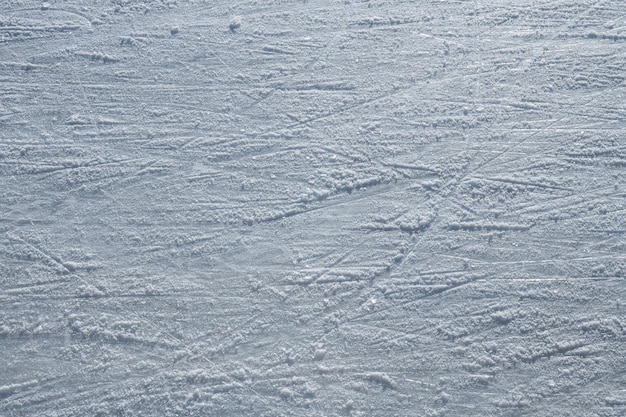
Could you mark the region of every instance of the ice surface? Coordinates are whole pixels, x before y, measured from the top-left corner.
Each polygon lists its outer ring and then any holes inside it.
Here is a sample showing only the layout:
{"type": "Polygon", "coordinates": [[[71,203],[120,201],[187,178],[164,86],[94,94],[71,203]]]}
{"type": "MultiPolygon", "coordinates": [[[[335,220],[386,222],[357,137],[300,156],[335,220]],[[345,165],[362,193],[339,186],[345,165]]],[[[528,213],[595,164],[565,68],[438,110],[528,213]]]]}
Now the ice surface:
{"type": "Polygon", "coordinates": [[[369,1],[304,0],[234,1],[3,1],[0,7],[0,416],[519,416],[626,416],[626,9],[623,0],[369,1]]]}

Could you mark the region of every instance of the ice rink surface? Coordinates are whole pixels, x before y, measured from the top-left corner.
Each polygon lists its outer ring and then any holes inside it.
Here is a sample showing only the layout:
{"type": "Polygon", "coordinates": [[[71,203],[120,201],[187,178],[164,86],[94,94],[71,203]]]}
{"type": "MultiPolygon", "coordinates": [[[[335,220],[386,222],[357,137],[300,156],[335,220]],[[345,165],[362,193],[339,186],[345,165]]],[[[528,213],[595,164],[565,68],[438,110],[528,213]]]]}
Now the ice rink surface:
{"type": "Polygon", "coordinates": [[[622,416],[626,415],[626,7],[624,0],[310,1],[4,1],[0,2],[0,416],[622,416]]]}

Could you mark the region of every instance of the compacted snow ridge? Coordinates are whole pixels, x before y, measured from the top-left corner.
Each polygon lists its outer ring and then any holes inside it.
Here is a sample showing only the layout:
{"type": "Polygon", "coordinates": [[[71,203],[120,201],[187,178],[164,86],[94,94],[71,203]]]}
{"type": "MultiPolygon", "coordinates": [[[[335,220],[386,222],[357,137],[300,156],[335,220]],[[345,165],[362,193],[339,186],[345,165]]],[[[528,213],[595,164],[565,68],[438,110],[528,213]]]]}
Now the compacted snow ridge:
{"type": "Polygon", "coordinates": [[[0,3],[0,416],[625,416],[626,410],[626,9],[625,0],[467,0],[463,1],[319,0],[167,0],[47,1],[5,0],[0,3]]]}

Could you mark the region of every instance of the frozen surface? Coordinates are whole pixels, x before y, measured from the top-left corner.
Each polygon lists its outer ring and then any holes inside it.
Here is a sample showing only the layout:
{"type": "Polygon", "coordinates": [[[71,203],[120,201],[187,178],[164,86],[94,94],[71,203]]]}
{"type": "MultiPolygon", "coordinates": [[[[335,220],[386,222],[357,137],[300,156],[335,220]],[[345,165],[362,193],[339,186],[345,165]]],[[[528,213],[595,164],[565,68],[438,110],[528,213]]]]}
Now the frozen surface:
{"type": "Polygon", "coordinates": [[[626,416],[626,8],[623,0],[367,1],[14,1],[0,1],[0,414],[4,416],[201,416],[626,416]]]}

